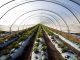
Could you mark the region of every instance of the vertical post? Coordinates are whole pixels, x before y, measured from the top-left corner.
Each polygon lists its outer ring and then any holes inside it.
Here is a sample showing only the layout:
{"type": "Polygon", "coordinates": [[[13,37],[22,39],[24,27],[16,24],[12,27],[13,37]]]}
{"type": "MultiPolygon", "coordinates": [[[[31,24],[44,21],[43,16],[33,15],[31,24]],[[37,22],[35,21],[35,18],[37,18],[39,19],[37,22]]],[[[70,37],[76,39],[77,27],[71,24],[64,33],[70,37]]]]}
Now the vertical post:
{"type": "Polygon", "coordinates": [[[18,33],[19,31],[19,25],[18,27],[18,33]]]}
{"type": "Polygon", "coordinates": [[[11,25],[10,28],[10,35],[12,31],[11,30],[11,25]]]}

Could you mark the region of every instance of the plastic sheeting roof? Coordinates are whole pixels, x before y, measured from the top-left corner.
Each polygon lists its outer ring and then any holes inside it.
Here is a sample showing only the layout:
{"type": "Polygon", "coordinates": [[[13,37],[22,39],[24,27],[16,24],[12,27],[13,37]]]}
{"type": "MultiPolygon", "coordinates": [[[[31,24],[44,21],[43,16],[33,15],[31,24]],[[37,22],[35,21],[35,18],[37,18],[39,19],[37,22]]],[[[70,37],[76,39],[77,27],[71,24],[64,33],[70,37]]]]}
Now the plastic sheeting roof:
{"type": "MultiPolygon", "coordinates": [[[[23,26],[29,25],[29,27],[37,24],[40,23],[47,25],[56,29],[68,32],[80,32],[80,6],[72,1],[66,0],[4,0],[0,1],[0,29],[3,30],[9,30],[11,26],[12,29],[13,31],[15,27],[16,28],[18,28],[18,25],[21,29],[23,26]],[[7,29],[5,28],[3,27],[7,27],[7,29]]],[[[16,29],[15,30],[18,30],[16,29]]]]}

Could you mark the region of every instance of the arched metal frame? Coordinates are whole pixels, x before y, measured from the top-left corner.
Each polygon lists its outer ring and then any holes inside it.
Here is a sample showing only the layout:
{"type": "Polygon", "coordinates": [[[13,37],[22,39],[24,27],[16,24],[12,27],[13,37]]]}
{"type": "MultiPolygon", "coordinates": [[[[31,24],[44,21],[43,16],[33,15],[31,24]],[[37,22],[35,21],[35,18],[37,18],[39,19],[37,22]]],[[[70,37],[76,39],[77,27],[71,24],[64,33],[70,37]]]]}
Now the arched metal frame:
{"type": "Polygon", "coordinates": [[[56,18],[49,14],[44,13],[40,13],[40,14],[44,14],[48,15],[54,19],[58,24],[60,28],[61,32],[62,30],[61,26],[59,22],[56,18]]]}
{"type": "MultiPolygon", "coordinates": [[[[52,22],[53,25],[52,26],[54,25],[55,28],[56,26],[56,24],[52,21],[53,20],[48,17],[44,16],[41,17],[46,17],[46,18],[50,19],[46,21],[50,21],[49,20],[52,22]]],[[[25,20],[31,17],[33,17],[34,13],[33,15],[26,17],[20,24],[20,25],[25,21],[27,21],[25,20]]],[[[36,15],[36,17],[37,17],[37,16],[36,15]]],[[[25,23],[24,22],[24,24],[25,24],[25,23]]],[[[23,24],[23,26],[24,26],[24,25],[23,24]]],[[[19,26],[18,27],[19,29],[19,26]]],[[[56,28],[56,29],[57,29],[58,28],[56,28]]]]}
{"type": "MultiPolygon", "coordinates": [[[[37,15],[38,14],[33,14],[29,16],[24,19],[20,24],[20,25],[27,19],[33,16],[33,15],[37,15]]],[[[60,30],[61,31],[62,31],[61,27],[58,21],[57,22],[57,18],[56,20],[53,16],[49,15],[50,16],[59,24],[60,30]]],[[[57,30],[57,27],[55,23],[53,22],[54,21],[49,18],[51,21],[51,23],[52,21],[54,25],[55,24],[57,30]]],[[[45,13],[37,13],[39,14],[43,14],[45,13]]],[[[48,15],[48,14],[44,14],[46,15],[48,15]]]]}
{"type": "Polygon", "coordinates": [[[72,0],[70,0],[70,1],[75,3],[80,6],[80,4],[72,0]]]}
{"type": "Polygon", "coordinates": [[[1,8],[14,1],[16,0],[12,0],[10,1],[9,1],[0,6],[0,8],[1,8]]]}
{"type": "MultiPolygon", "coordinates": [[[[55,2],[58,3],[60,5],[61,5],[70,11],[74,17],[75,17],[79,24],[80,24],[80,21],[75,14],[70,8],[66,7],[67,6],[59,1],[55,2]]],[[[77,12],[77,11],[76,10],[76,12],[77,12]]]]}
{"type": "MultiPolygon", "coordinates": [[[[79,24],[80,24],[80,22],[76,16],[70,9],[63,5],[61,5],[61,4],[54,1],[50,1],[42,0],[38,0],[39,1],[41,1],[53,3],[61,6],[65,8],[70,12],[71,12],[71,14],[75,17],[79,24]]],[[[10,11],[15,8],[21,5],[32,2],[36,2],[38,1],[37,0],[35,1],[30,1],[22,3],[11,8],[4,13],[0,18],[1,19],[10,11]]]]}
{"type": "Polygon", "coordinates": [[[67,28],[69,34],[70,32],[67,22],[59,15],[59,14],[49,10],[41,9],[36,9],[38,10],[34,10],[26,12],[19,16],[13,23],[10,28],[10,32],[11,30],[11,29],[15,22],[20,18],[26,14],[36,11],[45,11],[49,12],[53,14],[55,14],[59,17],[61,18],[61,19],[65,24],[67,28]]]}
{"type": "MultiPolygon", "coordinates": [[[[50,19],[51,22],[53,23],[53,25],[52,26],[55,25],[56,28],[56,26],[54,23],[49,17],[46,17],[47,18],[50,19]]],[[[23,24],[23,29],[24,29],[25,24],[27,21],[24,22],[24,24],[23,24]]],[[[30,18],[31,16],[27,17],[30,18]]],[[[46,20],[49,21],[49,20],[46,20]]],[[[45,17],[45,16],[44,16],[45,17]]],[[[27,18],[26,18],[27,19],[27,18]]],[[[22,24],[22,23],[21,23],[22,24]]],[[[19,27],[18,28],[19,28],[19,27]]]]}

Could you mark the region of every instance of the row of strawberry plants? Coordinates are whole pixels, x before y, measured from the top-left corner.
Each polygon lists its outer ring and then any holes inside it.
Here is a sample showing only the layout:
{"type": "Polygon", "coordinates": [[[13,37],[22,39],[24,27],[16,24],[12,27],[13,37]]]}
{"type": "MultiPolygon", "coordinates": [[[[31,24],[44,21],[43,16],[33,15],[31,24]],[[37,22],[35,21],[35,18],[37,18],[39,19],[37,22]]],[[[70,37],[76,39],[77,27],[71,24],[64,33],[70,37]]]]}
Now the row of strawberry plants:
{"type": "Polygon", "coordinates": [[[33,28],[35,29],[28,30],[23,33],[16,42],[14,42],[3,50],[1,52],[0,50],[0,55],[8,55],[13,48],[17,49],[17,47],[18,49],[20,45],[18,44],[28,38],[30,34],[31,36],[32,32],[34,32],[37,27],[33,28]]]}
{"type": "Polygon", "coordinates": [[[4,48],[5,47],[6,47],[18,39],[21,35],[27,31],[28,31],[34,28],[36,26],[29,28],[19,32],[17,32],[9,37],[9,40],[7,37],[7,41],[5,41],[4,40],[6,39],[2,40],[0,40],[0,41],[4,41],[0,46],[0,50],[4,48]]]}
{"type": "Polygon", "coordinates": [[[26,29],[19,32],[12,32],[12,33],[8,35],[3,37],[4,38],[0,38],[0,44],[2,44],[16,37],[17,37],[23,33],[24,33],[28,30],[30,30],[34,28],[36,26],[32,27],[26,29]]]}
{"type": "MultiPolygon", "coordinates": [[[[72,53],[72,56],[74,56],[75,58],[71,58],[71,59],[77,59],[77,60],[80,59],[80,57],[77,54],[74,54],[73,50],[70,50],[68,46],[66,46],[66,44],[64,43],[64,41],[59,38],[60,37],[54,34],[54,35],[50,35],[48,34],[49,35],[48,37],[50,38],[54,46],[55,45],[56,49],[63,55],[64,58],[66,59],[70,59],[70,56],[69,55],[64,56],[65,54],[67,54],[67,53],[72,53]],[[49,36],[50,36],[50,37],[49,36]]],[[[51,31],[53,33],[52,30],[49,29],[46,29],[44,28],[46,32],[51,31]]]]}
{"type": "Polygon", "coordinates": [[[21,56],[23,52],[27,47],[28,46],[31,44],[31,41],[36,32],[37,32],[38,26],[35,26],[33,29],[28,31],[29,32],[27,32],[23,34],[27,36],[23,36],[26,38],[21,38],[19,42],[17,43],[20,45],[17,49],[13,48],[11,51],[8,59],[15,59],[20,56],[21,56]],[[27,34],[26,35],[26,33],[27,33],[27,34]],[[23,39],[25,40],[22,40],[23,39]]]}
{"type": "Polygon", "coordinates": [[[73,46],[76,50],[80,51],[80,43],[78,41],[80,41],[79,39],[75,39],[75,37],[74,36],[71,36],[71,34],[67,34],[67,33],[61,32],[54,29],[52,30],[52,28],[47,27],[49,31],[49,30],[52,31],[54,34],[57,34],[60,38],[70,45],[73,46]],[[54,32],[53,30],[55,30],[54,32]],[[60,33],[58,34],[58,32],[60,33]],[[74,39],[76,40],[74,41],[74,39]],[[56,31],[56,32],[55,31],[56,31]],[[70,39],[69,39],[70,38],[70,39]]]}
{"type": "Polygon", "coordinates": [[[72,35],[72,34],[64,32],[51,28],[49,28],[49,29],[58,34],[59,34],[65,38],[73,42],[80,44],[80,38],[76,38],[78,37],[72,35]]]}
{"type": "Polygon", "coordinates": [[[37,34],[36,40],[33,47],[32,56],[32,60],[34,59],[34,60],[38,59],[37,60],[41,59],[39,60],[47,60],[48,59],[47,56],[47,47],[43,39],[42,38],[42,25],[39,24],[39,28],[37,34]]]}

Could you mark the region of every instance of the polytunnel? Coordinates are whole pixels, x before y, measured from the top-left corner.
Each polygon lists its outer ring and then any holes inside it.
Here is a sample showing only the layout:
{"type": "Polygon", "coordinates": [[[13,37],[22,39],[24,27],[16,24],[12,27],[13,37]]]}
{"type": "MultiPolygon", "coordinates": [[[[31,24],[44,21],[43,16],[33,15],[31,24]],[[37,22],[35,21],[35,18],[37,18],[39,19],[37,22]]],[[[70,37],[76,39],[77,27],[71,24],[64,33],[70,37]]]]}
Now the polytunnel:
{"type": "Polygon", "coordinates": [[[76,0],[1,0],[0,3],[0,60],[80,60],[80,1],[76,0]]]}

